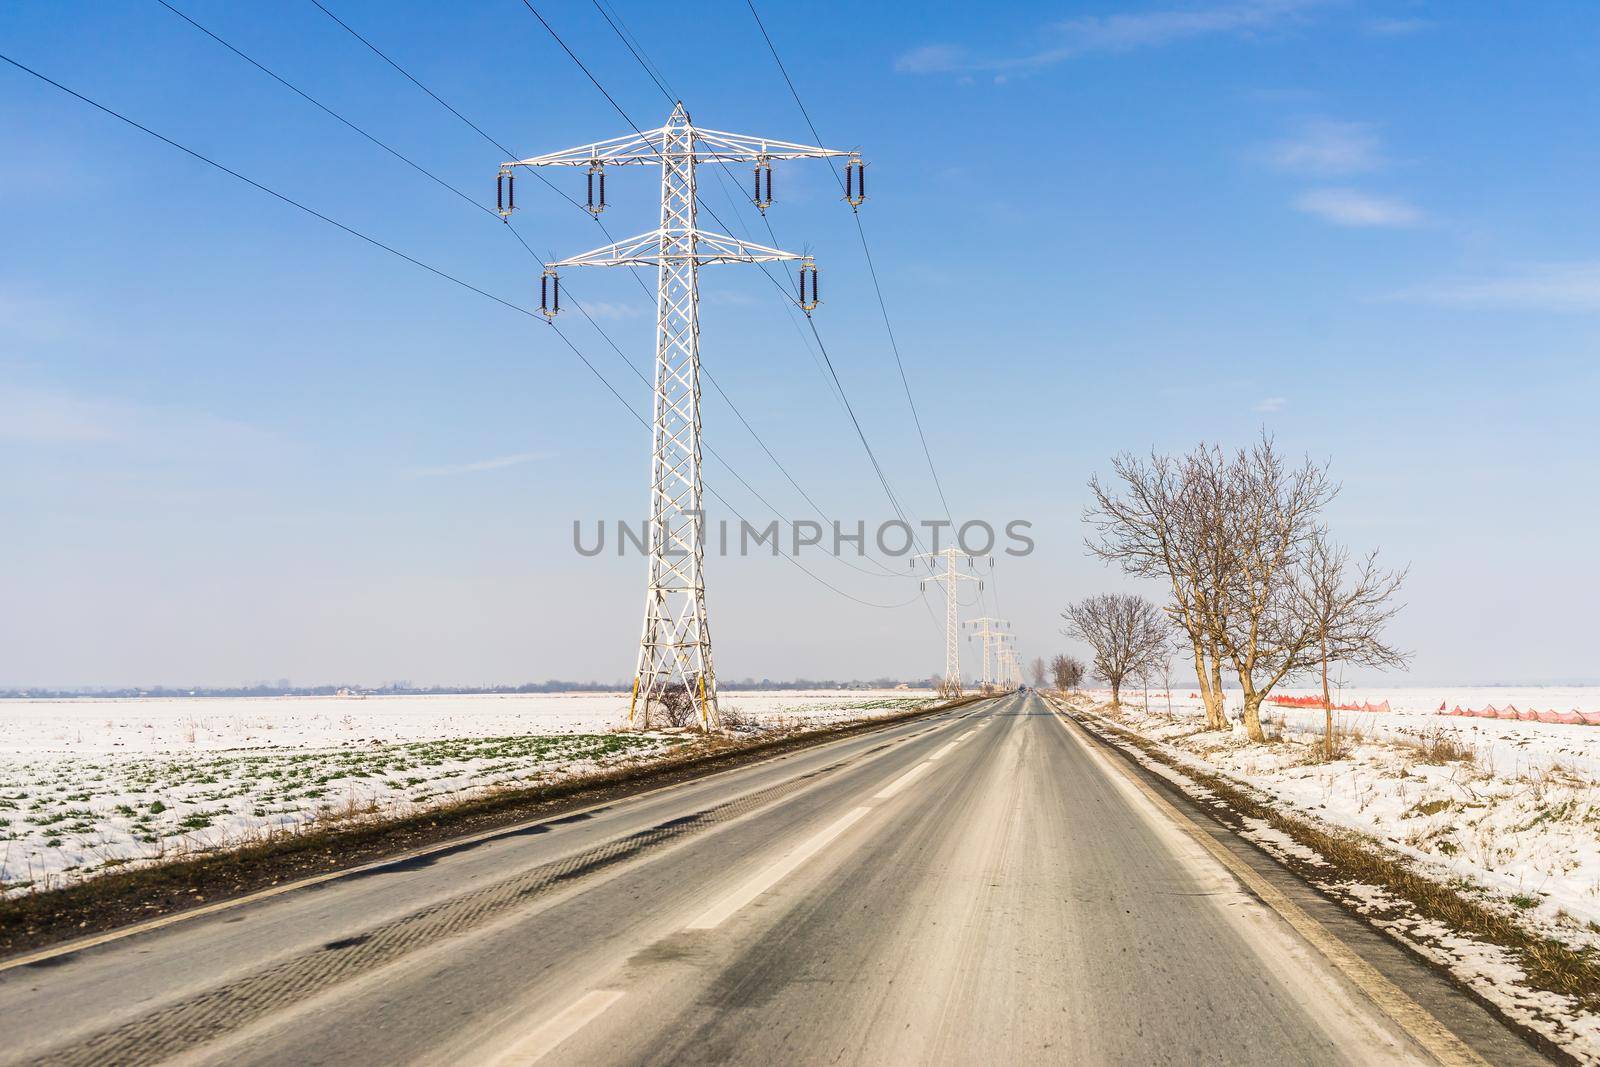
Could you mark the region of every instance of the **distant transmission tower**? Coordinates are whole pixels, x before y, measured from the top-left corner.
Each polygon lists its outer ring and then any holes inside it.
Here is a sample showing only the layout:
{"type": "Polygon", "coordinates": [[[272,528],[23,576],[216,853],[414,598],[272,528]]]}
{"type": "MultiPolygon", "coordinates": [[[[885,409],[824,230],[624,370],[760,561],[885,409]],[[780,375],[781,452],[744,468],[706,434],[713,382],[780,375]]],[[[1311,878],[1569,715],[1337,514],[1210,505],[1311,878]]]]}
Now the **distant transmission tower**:
{"type": "Polygon", "coordinates": [[[972,564],[972,558],[953,546],[937,552],[921,553],[910,557],[913,564],[919,559],[926,559],[931,563],[938,558],[944,561],[944,573],[933,572],[927,580],[943,584],[947,603],[945,635],[946,644],[944,687],[952,695],[960,695],[962,691],[959,654],[959,623],[957,590],[960,581],[978,581],[980,591],[984,583],[975,575],[959,573],[956,569],[956,559],[966,555],[969,568],[972,564]]]}
{"type": "Polygon", "coordinates": [[[762,246],[697,228],[696,168],[703,163],[754,162],[756,203],[763,212],[772,203],[772,161],[848,156],[846,196],[854,206],[864,201],[864,168],[857,153],[697,128],[680,101],[661,128],[502,164],[497,185],[498,206],[503,217],[515,209],[515,168],[550,166],[587,167],[589,211],[598,216],[606,206],[607,167],[660,164],[661,172],[660,226],[655,230],[548,265],[541,280],[541,312],[552,319],[560,310],[560,279],[555,269],[570,266],[656,266],[658,276],[648,584],[643,631],[630,704],[629,723],[650,727],[652,710],[670,690],[679,689],[695,703],[703,730],[721,727],[702,573],[704,543],[699,362],[699,267],[716,263],[800,262],[798,303],[807,313],[817,306],[817,273],[810,257],[762,246]]]}
{"type": "Polygon", "coordinates": [[[988,688],[998,683],[994,669],[994,654],[997,648],[1013,635],[1007,632],[1010,625],[1006,620],[986,616],[970,620],[965,624],[974,628],[973,633],[968,636],[981,638],[983,650],[983,666],[980,682],[983,687],[988,688]]]}

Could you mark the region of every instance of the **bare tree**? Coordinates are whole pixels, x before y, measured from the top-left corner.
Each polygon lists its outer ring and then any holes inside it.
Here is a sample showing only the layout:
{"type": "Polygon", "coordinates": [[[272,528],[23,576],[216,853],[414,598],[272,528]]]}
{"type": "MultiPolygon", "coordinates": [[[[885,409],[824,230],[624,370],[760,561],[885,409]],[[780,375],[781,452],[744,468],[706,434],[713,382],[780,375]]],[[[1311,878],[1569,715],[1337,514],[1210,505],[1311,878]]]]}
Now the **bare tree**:
{"type": "Polygon", "coordinates": [[[1088,484],[1095,501],[1083,514],[1096,533],[1087,542],[1090,551],[1103,560],[1117,563],[1130,575],[1163,578],[1169,583],[1173,598],[1165,610],[1172,621],[1188,638],[1209,728],[1224,729],[1221,672],[1222,656],[1211,620],[1215,610],[1209,599],[1221,584],[1217,572],[1225,556],[1218,518],[1226,513],[1226,460],[1220,450],[1202,445],[1192,454],[1177,459],[1152,453],[1148,462],[1126,452],[1111,461],[1121,492],[1114,492],[1095,477],[1088,484]]]}
{"type": "Polygon", "coordinates": [[[1130,675],[1136,675],[1151,662],[1155,650],[1168,640],[1170,625],[1161,610],[1144,597],[1133,594],[1100,594],[1088,597],[1069,607],[1061,614],[1067,625],[1062,632],[1089,645],[1094,655],[1094,672],[1111,686],[1113,706],[1119,706],[1122,684],[1130,675]]]}
{"type": "Polygon", "coordinates": [[[1379,668],[1403,667],[1409,656],[1382,640],[1382,630],[1400,609],[1394,599],[1406,577],[1406,570],[1388,571],[1379,568],[1375,551],[1352,565],[1347,549],[1332,542],[1325,527],[1318,527],[1307,545],[1294,591],[1294,605],[1305,626],[1315,633],[1321,673],[1325,719],[1324,755],[1331,760],[1335,753],[1333,720],[1328,668],[1330,663],[1349,663],[1379,668]]]}
{"type": "Polygon", "coordinates": [[[1165,613],[1188,638],[1210,728],[1227,728],[1221,672],[1225,663],[1237,674],[1243,694],[1243,724],[1252,741],[1265,741],[1259,707],[1276,685],[1325,661],[1388,666],[1400,661],[1379,636],[1403,574],[1381,571],[1372,556],[1353,569],[1344,553],[1330,545],[1320,515],[1339,490],[1322,463],[1287,461],[1265,433],[1251,446],[1229,454],[1204,444],[1180,458],[1152,455],[1148,461],[1125,454],[1115,458],[1116,492],[1091,478],[1094,503],[1084,513],[1095,532],[1087,542],[1092,553],[1138,576],[1165,577],[1173,594],[1165,613]]]}
{"type": "Polygon", "coordinates": [[[1034,688],[1043,689],[1047,684],[1049,676],[1047,663],[1043,658],[1035,657],[1029,665],[1029,677],[1034,688]]]}
{"type": "Polygon", "coordinates": [[[1064,693],[1078,687],[1081,683],[1086,672],[1085,665],[1075,657],[1064,654],[1058,654],[1051,659],[1050,668],[1055,688],[1064,693]]]}
{"type": "Polygon", "coordinates": [[[1225,548],[1225,560],[1212,576],[1218,585],[1208,593],[1211,634],[1237,674],[1243,694],[1243,720],[1247,735],[1257,743],[1266,739],[1260,720],[1260,706],[1270,691],[1286,677],[1312,666],[1316,631],[1300,609],[1297,592],[1299,572],[1318,533],[1320,513],[1339,491],[1329,479],[1326,466],[1307,460],[1292,468],[1277,450],[1271,438],[1264,435],[1249,449],[1240,449],[1227,469],[1226,511],[1216,518],[1216,536],[1225,548]]]}

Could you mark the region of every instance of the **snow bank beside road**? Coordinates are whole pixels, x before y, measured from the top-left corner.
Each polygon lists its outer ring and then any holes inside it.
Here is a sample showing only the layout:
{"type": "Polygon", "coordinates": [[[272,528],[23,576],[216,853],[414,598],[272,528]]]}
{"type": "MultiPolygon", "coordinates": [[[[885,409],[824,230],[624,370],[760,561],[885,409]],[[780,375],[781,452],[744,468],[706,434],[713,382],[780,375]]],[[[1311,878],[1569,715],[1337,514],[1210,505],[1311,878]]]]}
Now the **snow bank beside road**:
{"type": "MultiPolygon", "coordinates": [[[[1119,722],[1140,734],[1163,743],[1207,769],[1246,783],[1301,813],[1367,834],[1435,867],[1443,880],[1466,878],[1570,942],[1600,944],[1600,728],[1542,723],[1468,719],[1410,712],[1334,714],[1346,751],[1332,763],[1321,760],[1323,711],[1306,709],[1263,709],[1280,740],[1253,746],[1238,735],[1205,731],[1201,702],[1174,696],[1172,718],[1166,714],[1166,697],[1153,695],[1148,716],[1138,704],[1126,698],[1119,722]]],[[[1436,691],[1424,691],[1406,702],[1437,705],[1436,691]]]]}

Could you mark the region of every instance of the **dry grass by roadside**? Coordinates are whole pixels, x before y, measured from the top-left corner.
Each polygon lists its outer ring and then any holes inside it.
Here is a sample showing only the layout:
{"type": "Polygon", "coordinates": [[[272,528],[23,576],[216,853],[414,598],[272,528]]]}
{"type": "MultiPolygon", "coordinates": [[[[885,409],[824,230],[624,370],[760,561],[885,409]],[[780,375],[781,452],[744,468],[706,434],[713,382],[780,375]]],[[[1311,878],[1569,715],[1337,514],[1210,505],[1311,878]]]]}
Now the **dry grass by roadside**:
{"type": "Polygon", "coordinates": [[[354,811],[336,824],[265,834],[236,848],[113,872],[66,887],[0,899],[0,958],[319,874],[343,870],[599,802],[712,774],[732,767],[972,703],[977,696],[891,716],[749,740],[716,738],[694,744],[693,750],[647,763],[604,771],[530,788],[509,788],[402,815],[354,811]]]}
{"type": "MultiPolygon", "coordinates": [[[[1185,775],[1223,800],[1234,814],[1260,820],[1326,859],[1342,877],[1377,887],[1410,904],[1423,917],[1509,951],[1522,966],[1529,986],[1572,998],[1587,1010],[1600,1012],[1600,960],[1592,949],[1573,947],[1527,929],[1514,918],[1417,872],[1409,862],[1358,832],[1331,830],[1285,814],[1259,800],[1252,791],[1231,779],[1172,758],[1160,745],[1101,717],[1094,725],[1133,746],[1146,756],[1185,775]]],[[[1425,737],[1414,743],[1420,759],[1430,762],[1473,761],[1473,751],[1447,738],[1425,737]]],[[[1297,872],[1314,880],[1326,880],[1329,872],[1308,867],[1297,872]]],[[[1212,815],[1227,823],[1226,815],[1206,806],[1212,815]]],[[[1279,858],[1293,869],[1298,865],[1292,858],[1279,858]]]]}

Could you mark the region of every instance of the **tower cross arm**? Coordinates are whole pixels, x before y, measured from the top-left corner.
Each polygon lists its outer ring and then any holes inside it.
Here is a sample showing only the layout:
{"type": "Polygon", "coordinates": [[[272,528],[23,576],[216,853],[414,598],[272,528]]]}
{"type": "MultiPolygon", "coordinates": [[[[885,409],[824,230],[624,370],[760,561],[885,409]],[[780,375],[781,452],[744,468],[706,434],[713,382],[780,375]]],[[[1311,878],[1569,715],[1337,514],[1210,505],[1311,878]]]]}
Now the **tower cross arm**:
{"type": "Polygon", "coordinates": [[[807,145],[698,127],[693,127],[696,161],[713,161],[726,162],[843,157],[855,156],[853,151],[807,145]]]}
{"type": "Polygon", "coordinates": [[[662,147],[667,131],[664,126],[647,132],[629,134],[585,145],[577,146],[525,159],[504,162],[501,167],[587,166],[597,161],[608,166],[660,164],[662,157],[662,147]]]}
{"type": "Polygon", "coordinates": [[[659,229],[548,264],[553,268],[583,266],[639,266],[692,261],[700,265],[720,263],[758,263],[805,259],[801,255],[760,245],[710,231],[696,230],[688,231],[659,229]]]}

